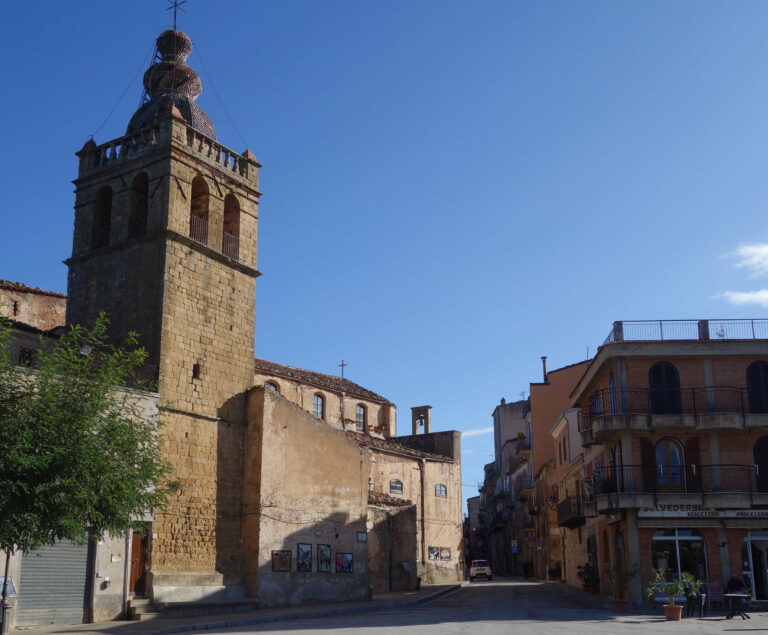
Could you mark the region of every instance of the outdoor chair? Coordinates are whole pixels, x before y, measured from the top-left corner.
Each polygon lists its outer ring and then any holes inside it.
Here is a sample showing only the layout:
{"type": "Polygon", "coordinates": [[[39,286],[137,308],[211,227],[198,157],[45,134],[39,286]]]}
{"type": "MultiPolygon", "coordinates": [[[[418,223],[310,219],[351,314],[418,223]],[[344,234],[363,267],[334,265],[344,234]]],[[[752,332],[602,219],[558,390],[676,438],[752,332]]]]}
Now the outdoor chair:
{"type": "Polygon", "coordinates": [[[722,609],[724,606],[723,585],[719,582],[711,582],[706,585],[706,594],[707,602],[710,612],[712,609],[714,604],[719,603],[722,609]]]}
{"type": "Polygon", "coordinates": [[[686,616],[689,617],[693,615],[698,615],[699,618],[707,615],[707,599],[708,595],[706,592],[706,585],[702,584],[699,590],[699,596],[691,595],[687,596],[686,607],[686,616]]]}

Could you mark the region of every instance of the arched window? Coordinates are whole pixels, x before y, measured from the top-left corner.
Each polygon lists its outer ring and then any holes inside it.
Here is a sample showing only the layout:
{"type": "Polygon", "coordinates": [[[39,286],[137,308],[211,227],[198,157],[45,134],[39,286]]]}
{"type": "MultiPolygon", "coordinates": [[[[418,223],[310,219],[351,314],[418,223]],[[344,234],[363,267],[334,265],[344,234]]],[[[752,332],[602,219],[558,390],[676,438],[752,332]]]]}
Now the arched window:
{"type": "Polygon", "coordinates": [[[679,375],[675,366],[668,362],[658,362],[651,367],[649,371],[650,405],[651,414],[676,414],[681,412],[681,400],[679,375]]]}
{"type": "Polygon", "coordinates": [[[239,240],[240,218],[240,206],[237,198],[232,194],[228,194],[224,200],[223,236],[222,241],[222,252],[229,257],[235,260],[239,259],[239,240]]]}
{"type": "Polygon", "coordinates": [[[149,198],[149,179],[146,172],[141,172],[133,180],[131,191],[131,207],[129,219],[128,234],[128,238],[136,238],[146,233],[149,198]]]}
{"type": "Polygon", "coordinates": [[[667,438],[657,442],[655,449],[655,458],[657,474],[657,483],[659,490],[666,491],[682,491],[684,488],[684,454],[681,446],[675,439],[667,438]]]}
{"type": "Polygon", "coordinates": [[[747,369],[747,384],[750,413],[768,413],[768,362],[762,360],[751,363],[747,369]]]}
{"type": "Polygon", "coordinates": [[[279,394],[279,389],[278,385],[272,382],[265,382],[264,387],[268,390],[272,392],[275,392],[279,394]]]}
{"type": "Polygon", "coordinates": [[[196,176],[192,181],[192,187],[190,207],[190,237],[194,240],[203,244],[208,244],[209,191],[206,181],[200,176],[196,176]]]}
{"type": "Polygon", "coordinates": [[[357,430],[361,431],[365,431],[366,425],[366,407],[361,404],[357,404],[356,409],[356,426],[357,430]]]}
{"type": "Polygon", "coordinates": [[[110,240],[112,196],[112,189],[108,186],[104,186],[97,191],[94,199],[91,238],[91,248],[94,249],[108,245],[110,240]]]}
{"type": "Polygon", "coordinates": [[[447,495],[447,489],[445,485],[443,484],[436,484],[435,487],[435,496],[440,497],[446,497],[447,495]]]}
{"type": "Polygon", "coordinates": [[[391,479],[390,482],[390,493],[397,494],[403,494],[403,484],[401,480],[397,479],[391,479]]]}
{"type": "Polygon", "coordinates": [[[324,420],[324,397],[318,393],[313,396],[313,416],[321,420],[324,420]]]}

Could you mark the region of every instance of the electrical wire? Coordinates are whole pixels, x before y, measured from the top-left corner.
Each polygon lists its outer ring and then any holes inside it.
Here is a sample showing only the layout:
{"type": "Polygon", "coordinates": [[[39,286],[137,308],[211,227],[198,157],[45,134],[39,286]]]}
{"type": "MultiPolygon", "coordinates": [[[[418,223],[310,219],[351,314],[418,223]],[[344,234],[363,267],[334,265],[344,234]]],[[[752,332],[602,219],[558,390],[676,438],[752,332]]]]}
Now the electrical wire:
{"type": "Polygon", "coordinates": [[[117,107],[129,89],[134,83],[139,74],[140,74],[146,65],[148,59],[155,49],[155,44],[153,43],[147,54],[142,61],[137,72],[133,76],[124,90],[103,122],[91,135],[92,139],[106,124],[114,113],[117,107]]]}
{"type": "Polygon", "coordinates": [[[193,41],[193,52],[199,60],[207,81],[210,85],[215,97],[227,118],[237,134],[244,143],[246,148],[250,147],[248,143],[230,116],[226,108],[221,100],[205,64],[201,54],[200,53],[200,47],[193,41]]]}

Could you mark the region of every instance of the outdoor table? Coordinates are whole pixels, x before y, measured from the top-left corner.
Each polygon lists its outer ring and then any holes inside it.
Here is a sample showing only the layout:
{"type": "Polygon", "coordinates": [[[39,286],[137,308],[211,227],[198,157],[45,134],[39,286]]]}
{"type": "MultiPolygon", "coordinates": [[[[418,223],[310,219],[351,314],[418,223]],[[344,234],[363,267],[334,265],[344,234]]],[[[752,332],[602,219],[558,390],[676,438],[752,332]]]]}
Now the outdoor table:
{"type": "Polygon", "coordinates": [[[744,593],[726,593],[723,597],[729,598],[731,603],[731,611],[726,617],[726,619],[730,619],[734,617],[734,615],[740,615],[744,619],[751,619],[749,615],[745,611],[745,603],[746,599],[752,596],[744,593]]]}

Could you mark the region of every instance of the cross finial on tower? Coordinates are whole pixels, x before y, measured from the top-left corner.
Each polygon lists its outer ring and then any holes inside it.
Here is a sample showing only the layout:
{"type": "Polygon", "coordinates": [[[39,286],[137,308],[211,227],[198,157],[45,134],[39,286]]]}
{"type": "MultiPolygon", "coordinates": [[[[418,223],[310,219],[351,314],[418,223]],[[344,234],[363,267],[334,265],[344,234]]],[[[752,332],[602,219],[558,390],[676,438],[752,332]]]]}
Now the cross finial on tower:
{"type": "Polygon", "coordinates": [[[341,377],[344,378],[344,368],[350,364],[347,363],[342,359],[341,363],[337,366],[341,367],[341,377]]]}
{"type": "Polygon", "coordinates": [[[179,9],[184,12],[185,10],[181,8],[181,5],[185,4],[187,0],[167,0],[171,6],[168,7],[167,10],[173,9],[173,31],[177,30],[177,12],[179,9]]]}

